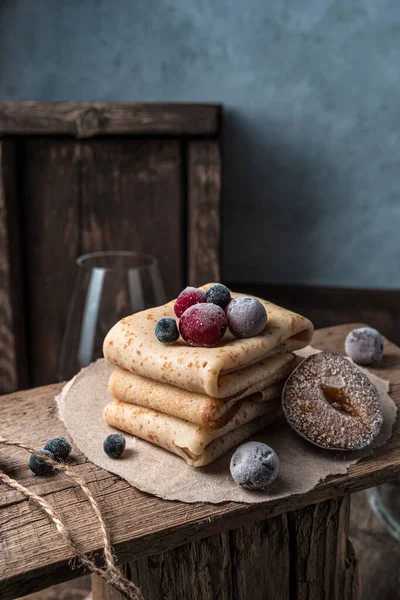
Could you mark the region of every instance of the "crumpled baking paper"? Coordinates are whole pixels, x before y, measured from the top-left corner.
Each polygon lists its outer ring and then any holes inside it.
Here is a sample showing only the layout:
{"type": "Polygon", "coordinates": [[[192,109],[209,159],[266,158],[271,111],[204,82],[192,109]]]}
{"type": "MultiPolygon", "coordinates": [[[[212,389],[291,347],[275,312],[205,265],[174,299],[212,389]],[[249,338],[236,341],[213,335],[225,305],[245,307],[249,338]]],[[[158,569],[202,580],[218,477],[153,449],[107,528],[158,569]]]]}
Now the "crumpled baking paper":
{"type": "MultiPolygon", "coordinates": [[[[121,477],[140,490],[170,500],[177,500],[188,503],[198,502],[219,503],[227,501],[256,503],[307,492],[330,475],[346,473],[349,466],[371,453],[373,449],[389,439],[396,416],[397,407],[389,395],[389,383],[365,370],[364,371],[380,393],[384,418],[382,429],[371,447],[360,452],[342,452],[325,450],[308,443],[292,430],[283,418],[271,425],[263,432],[255,434],[251,439],[267,443],[277,452],[280,462],[280,471],[276,480],[264,492],[253,492],[240,488],[232,479],[229,468],[230,458],[234,450],[230,451],[209,466],[198,468],[191,467],[181,458],[147,442],[126,434],[126,451],[121,459],[111,459],[103,451],[103,439],[114,430],[103,422],[102,415],[104,407],[111,399],[107,387],[108,380],[113,368],[102,359],[83,370],[64,387],[57,399],[60,416],[79,450],[95,464],[121,477]]],[[[309,346],[296,354],[305,357],[318,351],[309,346]]]]}

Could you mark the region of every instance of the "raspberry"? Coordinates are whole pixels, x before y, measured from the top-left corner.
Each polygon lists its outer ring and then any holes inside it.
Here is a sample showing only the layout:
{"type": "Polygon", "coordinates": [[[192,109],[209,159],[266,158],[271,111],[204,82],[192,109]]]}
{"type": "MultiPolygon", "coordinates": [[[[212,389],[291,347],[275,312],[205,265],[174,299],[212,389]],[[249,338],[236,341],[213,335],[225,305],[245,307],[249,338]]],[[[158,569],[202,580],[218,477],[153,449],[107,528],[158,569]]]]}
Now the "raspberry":
{"type": "Polygon", "coordinates": [[[44,449],[52,453],[57,461],[65,461],[68,457],[71,451],[71,446],[65,437],[59,437],[49,440],[45,445],[44,449]]]}
{"type": "Polygon", "coordinates": [[[203,290],[193,287],[188,286],[179,295],[175,303],[174,308],[175,314],[179,319],[187,309],[193,305],[207,302],[206,294],[203,290]]]}
{"type": "Polygon", "coordinates": [[[179,337],[179,333],[175,319],[171,317],[163,317],[156,323],[155,330],[155,334],[159,342],[164,343],[171,343],[176,341],[179,337]]]}
{"type": "Polygon", "coordinates": [[[234,298],[229,304],[226,310],[229,330],[236,338],[247,338],[257,336],[265,329],[267,322],[267,314],[265,308],[257,298],[243,296],[234,298]]]}
{"type": "Polygon", "coordinates": [[[191,346],[213,347],[218,343],[225,333],[227,326],[227,319],[225,313],[222,308],[214,304],[204,303],[206,304],[199,304],[189,307],[183,314],[179,322],[179,327],[182,338],[191,346]]]}
{"type": "Polygon", "coordinates": [[[215,284],[206,290],[206,294],[207,302],[215,304],[219,306],[224,310],[231,300],[231,295],[229,289],[225,286],[221,284],[215,284]]]}

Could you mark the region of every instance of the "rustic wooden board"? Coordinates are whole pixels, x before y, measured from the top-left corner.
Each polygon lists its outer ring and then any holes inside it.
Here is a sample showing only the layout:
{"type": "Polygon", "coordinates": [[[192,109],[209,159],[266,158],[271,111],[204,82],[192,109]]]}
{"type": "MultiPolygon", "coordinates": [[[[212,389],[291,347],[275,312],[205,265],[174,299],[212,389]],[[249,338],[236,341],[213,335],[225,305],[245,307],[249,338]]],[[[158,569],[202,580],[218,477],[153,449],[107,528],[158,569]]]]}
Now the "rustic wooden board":
{"type": "Polygon", "coordinates": [[[309,506],[294,512],[288,513],[289,535],[296,538],[292,541],[291,547],[297,549],[290,557],[290,565],[288,569],[290,576],[290,597],[297,600],[344,599],[358,599],[360,584],[358,571],[353,549],[347,540],[350,509],[350,495],[341,498],[309,506]],[[301,519],[297,514],[301,512],[301,519]]]}
{"type": "Polygon", "coordinates": [[[89,137],[97,135],[135,134],[210,135],[217,133],[220,126],[221,106],[210,104],[166,104],[148,103],[144,104],[128,103],[90,103],[62,102],[58,103],[48,102],[0,102],[0,134],[67,134],[79,137],[89,137]]]}
{"type": "MultiPolygon", "coordinates": [[[[171,549],[193,540],[200,539],[254,522],[372,486],[400,475],[400,427],[397,421],[391,440],[372,455],[350,468],[347,475],[334,476],[306,494],[260,504],[249,505],[230,503],[219,505],[196,504],[190,505],[177,502],[167,502],[140,492],[115,476],[96,467],[75,453],[77,463],[76,470],[88,483],[98,499],[110,528],[115,549],[119,553],[137,558],[141,558],[171,549]]],[[[38,508],[24,500],[14,491],[3,488],[0,501],[0,597],[12,597],[18,587],[19,595],[78,575],[78,571],[71,571],[68,566],[70,553],[46,517],[38,508]]],[[[23,452],[0,448],[0,467],[23,483],[46,497],[59,511],[85,551],[95,551],[101,547],[101,536],[95,519],[83,495],[63,476],[43,479],[32,476],[27,467],[27,458],[23,452]]],[[[60,389],[59,384],[4,397],[2,404],[2,433],[40,447],[51,437],[65,433],[62,424],[56,420],[54,396],[60,389]]],[[[391,381],[393,399],[400,403],[400,350],[387,341],[385,359],[375,373],[391,381]]],[[[346,332],[357,325],[349,325],[317,331],[314,340],[315,347],[340,352],[346,332]]]]}
{"type": "Polygon", "coordinates": [[[16,188],[16,149],[14,141],[7,139],[0,139],[0,146],[0,350],[0,394],[9,393],[18,387],[22,388],[26,384],[25,355],[26,350],[23,326],[24,322],[23,313],[23,292],[19,246],[20,238],[18,226],[18,210],[16,188]]]}
{"type": "Polygon", "coordinates": [[[221,189],[221,160],[219,144],[215,141],[192,141],[188,145],[188,284],[198,286],[210,281],[220,281],[220,211],[221,189]]]}
{"type": "Polygon", "coordinates": [[[51,140],[44,138],[26,141],[22,146],[24,173],[21,185],[24,220],[23,232],[26,272],[26,300],[29,337],[28,344],[30,378],[32,385],[56,382],[57,361],[76,269],[75,261],[81,250],[79,218],[79,164],[80,156],[78,144],[74,141],[65,139],[51,140]],[[68,182],[61,186],[62,181],[68,182]]]}
{"type": "MultiPolygon", "coordinates": [[[[146,599],[181,600],[266,600],[322,600],[359,599],[359,579],[352,549],[347,540],[350,495],[265,520],[252,523],[239,528],[181,546],[169,552],[127,563],[124,568],[129,578],[138,584],[146,599]]],[[[106,584],[98,576],[93,576],[93,600],[123,600],[121,594],[106,584]]]]}
{"type": "Polygon", "coordinates": [[[101,139],[84,143],[80,145],[81,183],[81,220],[83,253],[101,250],[132,250],[157,256],[167,296],[170,300],[181,291],[185,278],[184,269],[185,242],[181,233],[185,230],[182,182],[181,174],[182,168],[180,143],[176,140],[101,139]]]}

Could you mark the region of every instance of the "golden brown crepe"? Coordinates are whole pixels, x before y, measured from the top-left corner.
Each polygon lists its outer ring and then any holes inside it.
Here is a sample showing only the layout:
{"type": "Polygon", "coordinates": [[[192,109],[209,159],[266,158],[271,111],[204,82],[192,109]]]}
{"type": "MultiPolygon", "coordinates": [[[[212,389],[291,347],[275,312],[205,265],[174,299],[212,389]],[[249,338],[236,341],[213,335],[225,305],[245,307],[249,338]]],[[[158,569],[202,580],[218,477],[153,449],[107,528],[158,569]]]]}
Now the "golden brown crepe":
{"type": "Polygon", "coordinates": [[[284,382],[295,366],[295,354],[287,353],[268,358],[260,362],[265,376],[262,381],[255,385],[234,396],[223,399],[211,397],[175,387],[169,384],[156,382],[120,368],[116,368],[109,379],[109,391],[112,397],[118,400],[150,408],[209,428],[218,429],[228,423],[235,415],[241,406],[243,399],[257,401],[268,401],[281,395],[284,382]]]}
{"type": "Polygon", "coordinates": [[[145,408],[124,402],[114,401],[107,405],[104,410],[104,421],[111,426],[134,435],[168,450],[184,458],[188,464],[197,467],[207,465],[254,433],[261,430],[277,418],[280,412],[280,399],[268,402],[254,402],[245,400],[234,418],[221,429],[214,430],[196,425],[173,416],[167,415],[149,408],[145,408]]]}
{"type": "MultiPolygon", "coordinates": [[[[215,348],[190,347],[180,338],[177,342],[167,345],[161,344],[154,335],[155,323],[163,316],[175,317],[174,310],[175,300],[161,306],[134,314],[121,320],[110,330],[105,339],[103,349],[107,362],[142,376],[201,394],[205,394],[214,398],[227,398],[242,393],[263,380],[264,371],[260,361],[270,356],[285,352],[290,352],[303,348],[312,340],[313,324],[304,317],[266,301],[260,299],[267,311],[268,317],[267,326],[262,334],[248,339],[236,339],[228,332],[215,348]]],[[[241,294],[232,294],[233,298],[241,294]]],[[[207,284],[204,289],[213,284],[207,284]]]]}

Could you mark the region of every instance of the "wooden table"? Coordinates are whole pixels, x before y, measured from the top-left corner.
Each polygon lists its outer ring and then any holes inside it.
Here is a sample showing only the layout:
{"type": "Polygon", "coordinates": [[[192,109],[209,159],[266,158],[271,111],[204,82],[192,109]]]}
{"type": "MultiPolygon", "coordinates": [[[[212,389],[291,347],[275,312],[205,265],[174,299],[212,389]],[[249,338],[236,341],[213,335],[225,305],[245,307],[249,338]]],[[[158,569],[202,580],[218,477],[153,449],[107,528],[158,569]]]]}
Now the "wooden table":
{"type": "MultiPolygon", "coordinates": [[[[233,503],[217,505],[168,502],[138,491],[116,476],[95,466],[78,453],[74,453],[75,469],[88,483],[99,502],[110,528],[115,550],[126,573],[138,583],[147,599],[235,600],[336,599],[357,599],[360,593],[357,561],[347,536],[351,493],[379,484],[400,475],[400,425],[396,422],[392,438],[372,455],[351,467],[346,475],[333,476],[305,494],[266,503],[249,505],[233,503]]],[[[0,595],[1,599],[13,598],[76,577],[83,572],[78,568],[70,569],[71,553],[45,514],[14,491],[2,485],[0,499],[0,595]]],[[[27,455],[21,450],[0,448],[0,468],[29,488],[44,496],[60,513],[80,547],[101,562],[101,537],[96,519],[85,497],[68,478],[60,474],[50,478],[39,478],[32,475],[27,467],[27,455]]],[[[65,433],[63,426],[57,419],[54,398],[62,386],[54,385],[1,397],[1,434],[23,441],[39,448],[51,437],[65,433]]],[[[391,381],[391,395],[396,402],[400,402],[400,349],[386,341],[385,358],[376,373],[391,381]]],[[[356,324],[318,330],[313,343],[316,348],[342,352],[345,334],[356,324]]],[[[121,598],[115,591],[93,578],[93,600],[121,598]]]]}

